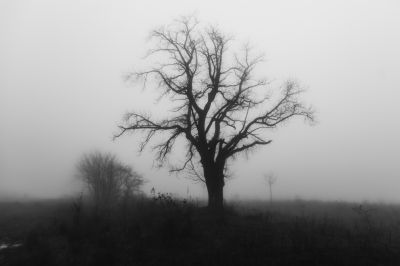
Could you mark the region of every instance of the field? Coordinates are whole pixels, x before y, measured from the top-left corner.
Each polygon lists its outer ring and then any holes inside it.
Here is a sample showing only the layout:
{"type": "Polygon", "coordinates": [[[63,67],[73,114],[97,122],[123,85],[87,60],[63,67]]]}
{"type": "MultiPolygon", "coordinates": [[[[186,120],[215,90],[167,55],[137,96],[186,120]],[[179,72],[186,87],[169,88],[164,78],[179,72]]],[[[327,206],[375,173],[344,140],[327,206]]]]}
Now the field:
{"type": "Polygon", "coordinates": [[[106,210],[96,210],[88,202],[77,199],[31,201],[22,202],[12,201],[0,202],[0,265],[183,265],[400,265],[400,206],[384,204],[308,201],[301,200],[268,202],[256,201],[228,202],[226,212],[222,215],[212,214],[198,203],[174,198],[161,194],[153,198],[136,198],[122,202],[106,210]]]}

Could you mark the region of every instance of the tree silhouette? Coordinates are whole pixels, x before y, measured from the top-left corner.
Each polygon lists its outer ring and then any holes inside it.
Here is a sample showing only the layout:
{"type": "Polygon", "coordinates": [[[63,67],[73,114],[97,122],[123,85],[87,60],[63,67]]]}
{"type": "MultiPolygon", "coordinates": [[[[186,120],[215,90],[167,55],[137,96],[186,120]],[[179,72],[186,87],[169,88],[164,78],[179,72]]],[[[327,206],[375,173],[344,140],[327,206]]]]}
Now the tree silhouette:
{"type": "Polygon", "coordinates": [[[269,187],[270,202],[271,204],[273,199],[272,190],[272,186],[276,183],[277,179],[277,178],[273,173],[269,173],[264,175],[266,183],[267,183],[269,187]]]}
{"type": "Polygon", "coordinates": [[[106,209],[107,208],[118,199],[122,197],[126,197],[133,193],[138,192],[144,181],[143,177],[137,173],[129,166],[123,164],[117,160],[115,156],[109,153],[91,152],[93,153],[86,154],[81,158],[77,166],[78,173],[78,177],[87,185],[95,204],[96,208],[106,209]]]}
{"type": "Polygon", "coordinates": [[[313,110],[300,102],[297,97],[303,90],[294,82],[288,81],[282,86],[280,96],[261,95],[269,85],[264,79],[255,79],[254,74],[256,66],[263,60],[262,56],[252,56],[248,45],[238,54],[229,53],[228,47],[232,40],[215,27],[202,27],[193,17],[181,19],[170,25],[153,31],[151,37],[157,41],[155,48],[149,51],[149,56],[156,56],[164,62],[144,71],[132,73],[130,78],[142,78],[146,84],[146,80],[153,80],[162,97],[169,96],[175,105],[163,119],[156,119],[150,115],[137,112],[127,113],[116,137],[120,136],[129,131],[144,131],[146,134],[140,146],[140,152],[158,132],[169,134],[163,141],[154,147],[157,152],[157,158],[162,164],[170,153],[177,139],[183,137],[187,143],[186,159],[180,167],[175,167],[171,171],[179,171],[193,167],[193,161],[200,163],[203,169],[202,177],[206,185],[208,193],[208,207],[215,209],[223,209],[223,194],[228,160],[257,146],[270,144],[271,140],[261,135],[264,130],[274,128],[293,117],[303,117],[307,120],[313,121],[313,110]]]}

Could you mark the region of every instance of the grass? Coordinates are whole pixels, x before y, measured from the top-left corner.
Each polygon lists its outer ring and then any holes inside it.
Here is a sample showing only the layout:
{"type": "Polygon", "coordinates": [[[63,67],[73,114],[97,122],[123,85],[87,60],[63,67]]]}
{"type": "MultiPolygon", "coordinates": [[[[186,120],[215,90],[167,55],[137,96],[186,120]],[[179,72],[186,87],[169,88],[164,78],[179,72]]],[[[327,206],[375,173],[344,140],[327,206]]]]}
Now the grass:
{"type": "Polygon", "coordinates": [[[341,202],[297,201],[281,201],[271,204],[259,201],[233,202],[229,203],[226,213],[217,219],[204,208],[192,202],[174,199],[168,195],[161,194],[151,199],[142,197],[120,203],[107,210],[95,212],[88,202],[65,200],[43,201],[19,203],[15,202],[0,203],[0,241],[16,242],[20,241],[23,245],[17,248],[4,249],[0,251],[0,265],[182,265],[400,265],[400,207],[396,205],[370,204],[363,205],[341,202]]]}

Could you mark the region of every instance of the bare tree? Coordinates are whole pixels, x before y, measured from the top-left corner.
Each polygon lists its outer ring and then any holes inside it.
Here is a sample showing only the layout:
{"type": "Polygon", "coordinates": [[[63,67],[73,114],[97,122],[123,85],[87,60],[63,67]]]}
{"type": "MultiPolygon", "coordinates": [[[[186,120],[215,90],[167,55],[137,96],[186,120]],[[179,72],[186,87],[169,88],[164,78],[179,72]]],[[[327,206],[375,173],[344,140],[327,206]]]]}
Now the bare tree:
{"type": "Polygon", "coordinates": [[[277,178],[273,173],[269,173],[264,175],[266,183],[268,184],[269,190],[270,199],[270,203],[272,203],[273,197],[272,190],[272,186],[276,183],[277,179],[277,178]]]}
{"type": "Polygon", "coordinates": [[[138,191],[143,183],[144,181],[143,177],[137,173],[129,166],[125,165],[118,161],[114,155],[108,153],[92,152],[94,153],[87,154],[82,157],[77,166],[78,176],[88,187],[89,191],[93,197],[96,207],[102,207],[107,208],[118,199],[122,196],[127,196],[138,191]]]}
{"type": "Polygon", "coordinates": [[[232,40],[215,27],[202,28],[196,20],[189,17],[177,21],[171,25],[152,31],[152,38],[156,41],[155,48],[149,51],[149,57],[154,56],[166,60],[145,71],[132,73],[131,78],[143,78],[144,81],[153,80],[158,81],[154,84],[160,91],[160,95],[169,97],[175,105],[163,119],[156,119],[150,115],[137,112],[127,112],[116,138],[130,131],[144,131],[146,135],[140,147],[141,151],[157,133],[169,134],[163,141],[154,147],[157,152],[157,158],[162,164],[171,152],[177,139],[183,137],[187,142],[186,160],[178,167],[173,168],[172,171],[179,171],[193,167],[193,162],[202,164],[203,172],[200,176],[204,179],[208,192],[208,206],[217,209],[223,209],[223,194],[228,160],[257,146],[270,144],[271,140],[260,134],[267,129],[275,128],[284,122],[296,117],[301,117],[313,121],[313,110],[300,102],[298,97],[302,90],[295,82],[289,81],[283,84],[280,96],[260,95],[267,90],[269,84],[263,79],[254,78],[255,67],[263,60],[262,56],[252,56],[250,46],[245,46],[240,55],[229,53],[228,46],[232,40]]]}

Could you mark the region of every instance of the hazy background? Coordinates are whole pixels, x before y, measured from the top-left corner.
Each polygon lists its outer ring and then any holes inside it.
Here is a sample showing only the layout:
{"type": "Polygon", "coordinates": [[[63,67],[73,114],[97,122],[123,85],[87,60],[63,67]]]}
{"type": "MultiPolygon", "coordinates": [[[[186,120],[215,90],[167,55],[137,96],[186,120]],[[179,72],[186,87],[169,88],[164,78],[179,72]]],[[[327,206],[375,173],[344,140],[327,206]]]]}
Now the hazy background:
{"type": "Polygon", "coordinates": [[[128,135],[113,142],[112,137],[124,113],[129,110],[152,110],[156,108],[155,95],[151,90],[143,92],[140,86],[125,84],[123,76],[133,69],[140,69],[146,62],[142,60],[148,48],[147,38],[150,30],[170,22],[181,15],[196,14],[200,21],[219,25],[223,30],[235,36],[237,41],[249,41],[257,50],[265,52],[267,61],[264,67],[266,77],[276,81],[276,86],[286,78],[297,78],[308,90],[303,99],[315,106],[319,123],[311,128],[298,121],[266,134],[273,139],[273,143],[254,152],[248,159],[242,158],[232,163],[233,178],[225,187],[227,198],[268,198],[263,174],[272,171],[279,178],[274,188],[276,197],[285,198],[400,201],[400,165],[399,161],[400,107],[398,103],[400,96],[400,4],[396,1],[153,1],[107,1],[1,0],[0,5],[0,197],[7,195],[49,197],[74,194],[80,189],[74,177],[74,167],[81,154],[95,149],[113,152],[147,178],[148,182],[144,188],[147,194],[154,185],[157,191],[169,192],[185,196],[188,189],[191,196],[202,197],[206,195],[205,188],[186,179],[182,176],[168,175],[167,170],[153,168],[153,156],[149,150],[141,154],[137,152],[138,137],[128,135]]]}

